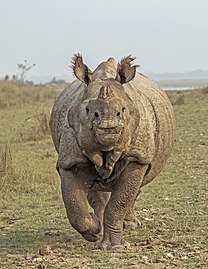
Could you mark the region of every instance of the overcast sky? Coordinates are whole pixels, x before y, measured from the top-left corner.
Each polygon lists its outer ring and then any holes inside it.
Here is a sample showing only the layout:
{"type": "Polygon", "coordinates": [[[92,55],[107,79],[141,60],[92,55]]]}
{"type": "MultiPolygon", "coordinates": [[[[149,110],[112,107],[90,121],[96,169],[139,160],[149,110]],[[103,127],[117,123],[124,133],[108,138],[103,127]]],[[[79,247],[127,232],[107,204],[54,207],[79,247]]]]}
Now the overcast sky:
{"type": "Polygon", "coordinates": [[[131,54],[137,57],[136,63],[141,65],[141,70],[152,71],[157,73],[172,72],[182,72],[188,70],[201,69],[208,70],[208,0],[92,0],[0,0],[0,76],[17,73],[17,63],[22,63],[26,59],[29,63],[37,65],[30,71],[30,75],[51,75],[56,76],[70,74],[69,64],[71,56],[77,52],[81,52],[88,66],[93,69],[102,61],[113,55],[118,60],[124,56],[131,54]]]}

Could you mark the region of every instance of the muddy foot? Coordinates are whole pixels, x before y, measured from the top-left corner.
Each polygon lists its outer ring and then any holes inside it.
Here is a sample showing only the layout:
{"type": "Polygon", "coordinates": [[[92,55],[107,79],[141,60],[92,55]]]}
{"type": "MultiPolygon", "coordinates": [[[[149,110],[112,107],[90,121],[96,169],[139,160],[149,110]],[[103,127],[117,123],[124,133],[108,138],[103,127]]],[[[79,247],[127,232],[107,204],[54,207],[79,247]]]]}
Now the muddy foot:
{"type": "Polygon", "coordinates": [[[98,248],[101,249],[103,249],[112,250],[117,252],[118,250],[118,252],[124,250],[124,249],[128,249],[130,245],[127,241],[123,240],[122,240],[121,244],[115,245],[112,246],[108,240],[103,240],[98,244],[98,248]]]}
{"type": "Polygon", "coordinates": [[[110,248],[110,242],[107,240],[102,240],[98,245],[98,249],[100,249],[105,250],[110,248]]]}

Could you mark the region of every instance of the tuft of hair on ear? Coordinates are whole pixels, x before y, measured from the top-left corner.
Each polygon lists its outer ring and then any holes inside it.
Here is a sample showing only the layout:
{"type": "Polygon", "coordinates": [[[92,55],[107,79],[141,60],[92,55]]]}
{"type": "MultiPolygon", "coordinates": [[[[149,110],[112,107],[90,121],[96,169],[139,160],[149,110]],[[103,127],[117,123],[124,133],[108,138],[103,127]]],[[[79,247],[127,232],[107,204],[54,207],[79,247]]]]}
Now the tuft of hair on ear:
{"type": "Polygon", "coordinates": [[[84,64],[82,56],[80,53],[78,53],[73,55],[71,63],[72,63],[72,67],[73,73],[79,80],[87,84],[88,85],[92,80],[92,71],[84,64]]]}
{"type": "Polygon", "coordinates": [[[132,57],[130,54],[129,56],[122,58],[122,60],[118,64],[117,71],[117,75],[115,79],[121,83],[122,84],[126,83],[133,79],[136,73],[136,68],[140,66],[141,65],[132,65],[132,63],[136,58],[137,57],[132,57]]]}

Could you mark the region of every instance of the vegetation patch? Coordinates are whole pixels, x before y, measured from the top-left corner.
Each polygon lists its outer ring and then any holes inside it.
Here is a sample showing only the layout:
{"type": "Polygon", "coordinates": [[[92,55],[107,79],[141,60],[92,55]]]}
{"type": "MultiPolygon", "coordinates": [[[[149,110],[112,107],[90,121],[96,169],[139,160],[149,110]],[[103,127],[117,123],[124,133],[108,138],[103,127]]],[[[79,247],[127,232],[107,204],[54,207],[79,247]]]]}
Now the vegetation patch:
{"type": "Polygon", "coordinates": [[[182,91],[168,91],[167,93],[174,106],[177,124],[177,137],[173,152],[163,172],[152,182],[143,188],[136,205],[137,216],[141,222],[141,226],[134,230],[125,230],[125,236],[130,244],[129,248],[121,252],[117,252],[97,250],[96,244],[87,242],[69,226],[61,196],[59,177],[55,169],[57,155],[53,147],[48,127],[49,113],[56,97],[59,93],[60,85],[51,89],[49,85],[37,86],[25,84],[21,86],[9,81],[0,81],[0,134],[0,201],[0,268],[10,269],[23,268],[83,268],[97,269],[118,268],[134,269],[139,268],[207,268],[208,260],[207,236],[208,232],[207,209],[208,199],[207,195],[208,189],[207,181],[208,177],[208,128],[208,97],[206,89],[182,91]]]}

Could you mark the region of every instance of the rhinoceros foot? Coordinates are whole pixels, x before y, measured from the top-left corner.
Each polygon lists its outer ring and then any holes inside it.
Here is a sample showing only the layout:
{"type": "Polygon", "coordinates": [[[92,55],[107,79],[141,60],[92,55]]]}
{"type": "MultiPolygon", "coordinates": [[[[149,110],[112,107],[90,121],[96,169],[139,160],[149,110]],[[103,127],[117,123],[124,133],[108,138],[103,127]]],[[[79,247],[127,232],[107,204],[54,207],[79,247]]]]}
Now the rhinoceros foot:
{"type": "Polygon", "coordinates": [[[101,231],[102,233],[102,227],[99,220],[98,220],[97,216],[92,213],[90,213],[91,216],[95,223],[97,227],[97,229],[93,231],[88,229],[89,230],[83,231],[85,232],[80,232],[81,234],[86,240],[90,242],[94,242],[98,241],[98,240],[100,236],[101,231]]]}
{"type": "Polygon", "coordinates": [[[91,242],[95,242],[99,239],[99,235],[97,234],[95,234],[88,230],[85,230],[87,231],[81,232],[81,234],[87,241],[91,242]]]}
{"type": "Polygon", "coordinates": [[[129,248],[130,247],[130,243],[125,240],[122,239],[121,244],[119,245],[115,245],[111,246],[111,249],[116,252],[122,251],[129,248]]]}
{"type": "Polygon", "coordinates": [[[105,249],[112,250],[116,252],[122,251],[128,248],[129,248],[130,244],[127,241],[123,240],[122,239],[121,244],[113,245],[110,244],[109,240],[105,239],[103,239],[98,245],[98,249],[105,249]]]}

